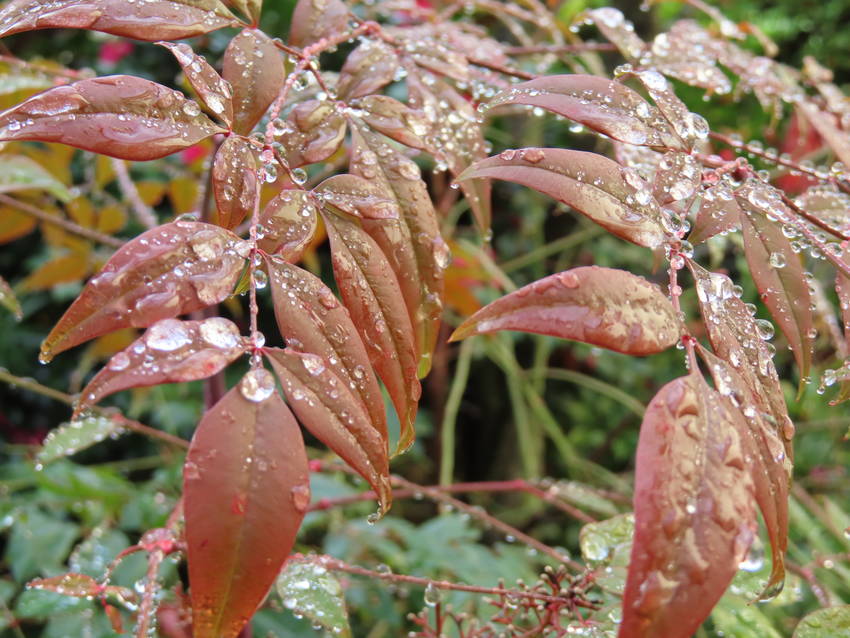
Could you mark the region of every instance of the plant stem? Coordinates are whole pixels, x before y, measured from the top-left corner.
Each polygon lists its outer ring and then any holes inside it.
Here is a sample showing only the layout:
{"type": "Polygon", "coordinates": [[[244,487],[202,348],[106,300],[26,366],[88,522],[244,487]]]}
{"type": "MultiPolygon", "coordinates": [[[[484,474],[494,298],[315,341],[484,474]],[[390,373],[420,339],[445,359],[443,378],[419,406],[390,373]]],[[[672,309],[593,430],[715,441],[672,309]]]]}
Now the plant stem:
{"type": "Polygon", "coordinates": [[[604,229],[594,225],[581,229],[566,236],[551,242],[513,259],[501,263],[501,269],[505,274],[542,260],[550,256],[567,250],[603,233],[604,229]]]}
{"type": "Polygon", "coordinates": [[[545,373],[548,378],[576,384],[599,393],[619,403],[642,419],[645,409],[644,405],[626,392],[615,386],[580,372],[572,370],[548,368],[545,373]]]}
{"type": "Polygon", "coordinates": [[[474,340],[466,340],[460,345],[453,381],[446,401],[444,413],[440,430],[441,450],[439,481],[440,485],[449,485],[452,481],[454,473],[454,466],[456,421],[462,398],[468,383],[474,340]]]}

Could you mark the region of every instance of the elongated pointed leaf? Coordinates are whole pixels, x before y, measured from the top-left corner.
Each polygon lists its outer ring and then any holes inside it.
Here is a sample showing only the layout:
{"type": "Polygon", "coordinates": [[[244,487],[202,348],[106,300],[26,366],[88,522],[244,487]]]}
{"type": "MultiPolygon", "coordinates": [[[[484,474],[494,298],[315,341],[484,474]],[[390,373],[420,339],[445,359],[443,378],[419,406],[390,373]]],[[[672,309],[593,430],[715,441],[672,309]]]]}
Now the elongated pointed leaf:
{"type": "Polygon", "coordinates": [[[400,67],[397,54],[390,46],[379,40],[367,39],[349,54],[340,72],[337,90],[340,99],[348,101],[363,96],[373,94],[393,81],[400,67]]]}
{"type": "Polygon", "coordinates": [[[633,24],[627,20],[619,9],[612,7],[602,7],[602,8],[586,11],[583,16],[594,22],[605,38],[615,45],[620,52],[629,60],[634,60],[642,55],[646,49],[646,45],[635,32],[633,24]]]}
{"type": "Polygon", "coordinates": [[[312,191],[325,205],[359,218],[382,220],[399,218],[399,212],[397,204],[394,198],[388,197],[380,187],[372,182],[354,174],[339,174],[326,179],[312,191]]]}
{"type": "Polygon", "coordinates": [[[260,225],[264,228],[264,233],[258,244],[261,249],[270,254],[275,254],[287,262],[297,262],[318,231],[318,212],[309,192],[298,189],[283,190],[266,205],[260,215],[260,225]]]}
{"type": "Polygon", "coordinates": [[[88,415],[64,424],[50,432],[44,440],[41,448],[38,452],[36,458],[37,462],[43,464],[48,463],[63,457],[72,455],[97,443],[122,433],[122,425],[120,420],[98,415],[88,415]]]}
{"type": "Polygon", "coordinates": [[[339,0],[298,0],[291,21],[289,43],[294,46],[303,47],[313,44],[325,37],[346,31],[349,17],[348,9],[344,3],[339,0]]]}
{"type": "Polygon", "coordinates": [[[846,164],[850,161],[850,142],[847,138],[846,132],[841,130],[836,126],[835,117],[832,113],[822,111],[813,101],[801,100],[797,103],[798,111],[817,132],[840,160],[846,164]]]}
{"type": "Polygon", "coordinates": [[[247,28],[231,40],[224,57],[222,74],[224,79],[230,83],[233,92],[234,112],[234,132],[243,135],[249,134],[277,97],[285,81],[285,70],[281,54],[270,38],[260,31],[247,28]]]}
{"type": "Polygon", "coordinates": [[[452,335],[452,341],[474,335],[506,330],[515,330],[549,335],[583,342],[632,355],[645,355],[662,351],[675,343],[680,333],[674,308],[660,290],[642,278],[622,270],[592,266],[577,268],[548,276],[511,293],[486,306],[462,323],[452,335]]]}
{"type": "Polygon", "coordinates": [[[326,362],[329,368],[355,392],[383,439],[387,440],[387,427],[383,398],[370,362],[367,351],[348,312],[332,292],[320,279],[306,271],[279,258],[266,259],[268,269],[276,319],[280,332],[286,340],[288,348],[318,355],[326,362]]]}
{"type": "Polygon", "coordinates": [[[281,383],[289,404],[302,424],[315,436],[343,459],[367,481],[378,496],[381,513],[386,513],[392,501],[392,490],[389,475],[389,452],[386,439],[371,421],[370,416],[355,393],[333,370],[326,360],[318,355],[274,348],[267,348],[264,353],[269,359],[281,383]]]}
{"type": "Polygon", "coordinates": [[[150,0],[132,2],[125,0],[53,0],[47,7],[42,0],[13,0],[5,5],[0,13],[0,37],[31,30],[50,28],[73,28],[88,29],[148,41],[181,39],[203,34],[234,24],[235,19],[219,0],[150,0]]]}
{"type": "Polygon", "coordinates": [[[444,273],[450,261],[449,248],[440,233],[437,215],[416,163],[386,143],[385,139],[360,126],[352,126],[351,172],[373,183],[396,202],[400,213],[399,220],[376,221],[364,220],[363,227],[382,249],[397,276],[416,334],[417,349],[419,353],[419,376],[423,377],[428,373],[438,334],[444,294],[444,273]]]}
{"type": "Polygon", "coordinates": [[[459,181],[480,178],[497,178],[528,186],[572,207],[617,236],[639,245],[654,248],[659,246],[665,238],[664,232],[658,221],[658,205],[642,184],[636,182],[634,187],[627,179],[628,173],[614,162],[598,154],[555,148],[528,148],[504,151],[499,155],[475,163],[459,177],[459,181]]]}
{"type": "Polygon", "coordinates": [[[543,77],[515,85],[495,97],[488,104],[488,108],[514,104],[519,104],[542,108],[572,120],[616,140],[630,144],[661,147],[684,150],[682,142],[656,108],[644,100],[638,93],[620,83],[597,76],[575,74],[543,77]]]}
{"type": "Polygon", "coordinates": [[[424,113],[408,106],[391,97],[382,95],[370,95],[355,101],[354,105],[361,110],[361,117],[371,128],[411,148],[422,149],[426,148],[426,142],[423,138],[429,131],[430,126],[424,113]]]}
{"type": "Polygon", "coordinates": [[[201,113],[198,105],[178,92],[156,83],[133,76],[118,75],[77,81],[69,85],[56,87],[34,96],[0,114],[0,141],[23,140],[60,143],[122,159],[141,161],[160,158],[193,145],[223,130],[201,113]]]}
{"type": "Polygon", "coordinates": [[[623,603],[623,615],[618,638],[689,638],[708,615],[729,584],[754,537],[757,523],[753,505],[753,486],[744,452],[734,420],[743,418],[721,395],[707,386],[701,377],[693,375],[674,380],[662,388],[649,405],[641,427],[637,453],[634,503],[635,513],[635,535],[623,603]]]}
{"type": "Polygon", "coordinates": [[[252,146],[242,138],[237,136],[229,136],[219,148],[214,159],[212,171],[212,183],[219,216],[218,221],[220,226],[231,229],[239,225],[246,217],[251,215],[258,203],[259,193],[257,171],[258,166],[256,154],[252,146]]]}
{"type": "Polygon", "coordinates": [[[330,633],[341,638],[352,638],[342,587],[336,575],[311,558],[294,556],[288,560],[276,583],[276,589],[285,607],[294,613],[305,616],[315,624],[324,627],[330,633]]]}
{"type": "Polygon", "coordinates": [[[276,392],[273,374],[263,369],[255,369],[250,372],[203,417],[193,437],[184,468],[184,508],[190,590],[193,612],[193,635],[197,638],[233,638],[238,634],[267,594],[292,548],[299,527],[310,500],[307,461],[301,434],[294,417],[276,392]]]}
{"type": "Polygon", "coordinates": [[[220,316],[197,321],[182,321],[175,319],[164,319],[150,326],[144,335],[124,350],[114,355],[107,364],[89,383],[83,390],[75,411],[83,410],[111,394],[130,388],[199,380],[211,377],[223,369],[247,350],[234,323],[220,316]]]}
{"type": "Polygon", "coordinates": [[[14,315],[16,319],[21,320],[23,317],[23,312],[19,302],[10,285],[0,276],[0,306],[4,307],[14,315]]]}
{"type": "Polygon", "coordinates": [[[227,0],[230,5],[235,7],[256,24],[259,20],[262,8],[263,0],[227,0]]]}
{"type": "Polygon", "coordinates": [[[685,147],[691,150],[696,142],[707,138],[709,131],[708,124],[702,116],[690,112],[686,105],[676,95],[667,79],[660,73],[653,69],[635,72],[635,74],[649,94],[655,103],[657,108],[685,147]]]}
{"type": "Polygon", "coordinates": [[[1,155],[0,160],[0,193],[34,190],[42,190],[65,202],[71,201],[72,196],[67,187],[38,163],[26,156],[12,155],[1,155]]]}
{"type": "Polygon", "coordinates": [[[777,223],[767,219],[766,212],[770,209],[765,190],[759,186],[743,187],[737,194],[737,200],[747,214],[742,216],[742,221],[745,252],[750,271],[763,301],[786,337],[793,352],[802,378],[808,377],[810,373],[814,343],[812,333],[814,322],[811,306],[812,300],[801,262],[777,223]]]}
{"type": "Polygon", "coordinates": [[[222,119],[228,126],[232,126],[233,116],[232,88],[209,64],[205,58],[195,53],[188,44],[176,44],[165,42],[159,42],[159,44],[170,50],[177,60],[188,80],[204,105],[214,114],[222,119]]]}
{"type": "Polygon", "coordinates": [[[413,330],[397,278],[381,248],[356,222],[332,213],[323,216],[330,241],[335,279],[345,304],[361,336],[373,366],[386,387],[398,415],[401,429],[398,451],[404,451],[412,444],[414,437],[414,424],[421,388],[417,375],[418,359],[413,330]]]}
{"type": "Polygon", "coordinates": [[[714,236],[740,227],[740,222],[741,211],[731,188],[725,182],[721,182],[708,188],[703,191],[700,205],[694,225],[687,239],[694,245],[705,241],[714,236]]]}
{"type": "Polygon", "coordinates": [[[663,205],[688,199],[695,193],[701,182],[702,168],[698,161],[692,155],[674,151],[667,153],[661,158],[655,176],[653,193],[656,200],[663,205]]]}
{"type": "Polygon", "coordinates": [[[345,118],[339,113],[335,105],[326,101],[308,100],[295,105],[287,118],[285,127],[281,133],[281,142],[285,148],[285,157],[291,167],[298,167],[322,161],[333,155],[340,147],[344,139],[346,128],[345,118]]]}
{"type": "Polygon", "coordinates": [[[62,575],[46,578],[41,578],[28,582],[27,587],[31,589],[38,589],[52,591],[68,596],[92,598],[100,594],[102,589],[101,585],[92,577],[88,575],[79,573],[67,573],[62,575]]]}
{"type": "Polygon", "coordinates": [[[100,335],[125,327],[147,327],[160,320],[191,312],[222,301],[229,296],[244,267],[244,259],[236,250],[242,251],[242,241],[230,231],[208,224],[196,222],[179,221],[157,227],[131,240],[112,256],[98,275],[91,279],[42,344],[41,358],[48,360],[57,353],[100,335]]]}

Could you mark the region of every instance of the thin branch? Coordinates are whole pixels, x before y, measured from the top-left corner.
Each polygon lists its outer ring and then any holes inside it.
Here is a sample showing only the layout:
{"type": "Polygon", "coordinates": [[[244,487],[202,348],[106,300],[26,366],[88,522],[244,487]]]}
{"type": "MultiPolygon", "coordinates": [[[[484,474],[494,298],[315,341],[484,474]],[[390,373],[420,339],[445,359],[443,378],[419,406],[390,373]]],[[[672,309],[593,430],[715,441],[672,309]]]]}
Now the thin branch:
{"type": "Polygon", "coordinates": [[[111,158],[111,164],[116,174],[117,180],[122,193],[127,201],[129,202],[134,213],[139,222],[148,229],[155,228],[159,223],[154,211],[142,201],[140,194],[129,173],[126,163],[122,160],[111,158]]]}
{"type": "Polygon", "coordinates": [[[564,53],[579,53],[595,51],[616,51],[615,45],[608,43],[587,42],[578,44],[544,45],[527,46],[507,47],[503,49],[504,53],[508,55],[526,55],[542,53],[549,53],[553,54],[564,53]]]}

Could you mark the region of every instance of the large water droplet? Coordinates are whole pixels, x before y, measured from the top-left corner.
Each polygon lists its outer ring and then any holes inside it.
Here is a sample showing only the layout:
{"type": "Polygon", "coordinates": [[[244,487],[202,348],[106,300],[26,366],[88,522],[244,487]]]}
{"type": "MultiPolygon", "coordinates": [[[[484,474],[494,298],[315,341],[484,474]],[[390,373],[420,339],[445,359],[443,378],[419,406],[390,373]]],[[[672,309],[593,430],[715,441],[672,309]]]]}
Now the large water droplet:
{"type": "Polygon", "coordinates": [[[145,342],[151,349],[160,351],[169,352],[174,351],[190,343],[191,339],[188,331],[182,322],[176,319],[166,319],[158,322],[149,328],[145,335],[145,342]]]}
{"type": "Polygon", "coordinates": [[[244,398],[250,401],[259,403],[269,398],[275,390],[275,383],[273,375],[263,368],[256,368],[248,372],[241,380],[239,386],[240,391],[244,398]]]}
{"type": "Polygon", "coordinates": [[[199,331],[202,339],[212,346],[223,349],[228,349],[236,347],[239,343],[239,334],[237,328],[232,322],[220,317],[214,317],[205,320],[200,324],[199,331]]]}

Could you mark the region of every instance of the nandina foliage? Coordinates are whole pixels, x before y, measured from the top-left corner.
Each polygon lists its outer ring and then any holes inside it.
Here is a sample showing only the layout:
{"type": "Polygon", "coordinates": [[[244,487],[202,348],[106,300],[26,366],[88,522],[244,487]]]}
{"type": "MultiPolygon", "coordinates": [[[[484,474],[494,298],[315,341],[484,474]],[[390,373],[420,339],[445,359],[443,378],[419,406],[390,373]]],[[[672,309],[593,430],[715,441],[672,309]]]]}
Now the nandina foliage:
{"type": "MultiPolygon", "coordinates": [[[[845,330],[850,322],[850,266],[844,254],[848,184],[840,165],[830,173],[804,167],[710,130],[709,123],[680,100],[670,79],[720,95],[747,93],[779,117],[787,104],[816,130],[829,153],[850,162],[847,105],[825,71],[812,63],[801,75],[737,45],[746,33],[714,12],[720,32],[683,20],[652,43],[643,42],[617,9],[595,9],[583,15],[626,59],[611,78],[599,74],[600,64],[575,65],[586,72],[535,77],[523,68],[523,52],[424,6],[390,14],[352,11],[340,0],[298,0],[287,42],[258,30],[261,0],[51,1],[11,0],[0,11],[0,36],[48,28],[83,28],[160,44],[173,54],[195,98],[143,78],[52,76],[42,91],[0,113],[0,141],[57,142],[123,160],[150,161],[206,143],[213,150],[201,216],[168,220],[125,242],[98,270],[43,343],[42,359],[124,328],[145,328],[143,336],[124,344],[82,392],[78,413],[112,393],[135,387],[207,379],[246,354],[251,368],[233,389],[211,401],[199,423],[184,466],[183,530],[156,551],[172,551],[185,542],[194,638],[235,637],[262,602],[291,550],[310,498],[304,446],[296,419],[368,481],[384,514],[391,504],[390,440],[379,381],[387,391],[400,423],[398,452],[411,446],[421,386],[437,342],[450,256],[439,215],[413,154],[432,159],[457,185],[483,235],[489,236],[491,179],[513,182],[546,194],[665,264],[666,290],[628,271],[589,266],[552,274],[498,299],[461,323],[452,339],[507,330],[546,334],[642,357],[682,344],[689,371],[661,389],[646,411],[637,452],[634,539],[619,636],[686,638],[700,625],[727,587],[755,535],[759,509],[772,545],[773,571],[762,596],[768,599],[783,586],[793,428],[771,356],[772,323],[755,317],[730,278],[696,263],[693,246],[740,229],[752,280],[794,354],[802,381],[811,374],[815,333],[814,284],[806,270],[804,249],[834,265],[845,330]],[[509,148],[489,158],[481,111],[509,112],[520,107],[549,111],[602,136],[607,154],[559,148],[509,148]],[[818,182],[794,200],[741,157],[729,161],[714,153],[719,143],[794,167],[818,182]],[[284,348],[268,348],[258,329],[256,292],[269,286],[284,348]],[[298,263],[326,234],[338,294],[298,263]],[[222,60],[207,60],[180,39],[236,28],[222,60]],[[248,290],[250,334],[216,314],[217,304],[248,290]],[[319,55],[356,40],[337,73],[322,72],[319,55]],[[684,317],[680,305],[687,265],[702,317],[684,317]]],[[[532,10],[488,6],[515,34],[539,28],[558,50],[564,39],[546,10],[534,3],[532,10]]],[[[103,588],[87,576],[70,574],[36,584],[81,596],[103,596],[103,588]]],[[[119,229],[78,213],[78,226],[103,234],[119,229]]],[[[831,374],[844,385],[839,399],[850,395],[847,366],[831,374]]],[[[19,311],[7,283],[0,281],[0,301],[19,311]]],[[[78,276],[95,271],[84,259],[78,276]]],[[[12,157],[33,172],[29,157],[12,157]]]]}

